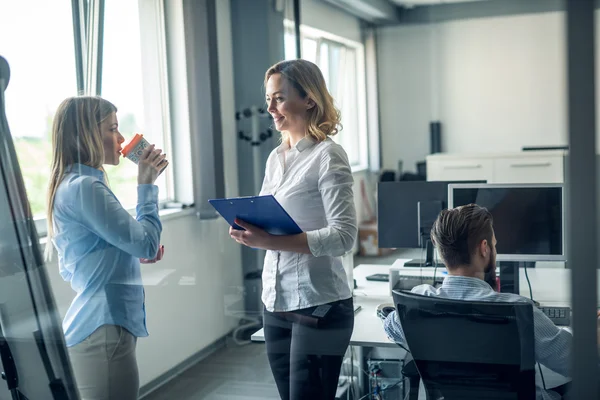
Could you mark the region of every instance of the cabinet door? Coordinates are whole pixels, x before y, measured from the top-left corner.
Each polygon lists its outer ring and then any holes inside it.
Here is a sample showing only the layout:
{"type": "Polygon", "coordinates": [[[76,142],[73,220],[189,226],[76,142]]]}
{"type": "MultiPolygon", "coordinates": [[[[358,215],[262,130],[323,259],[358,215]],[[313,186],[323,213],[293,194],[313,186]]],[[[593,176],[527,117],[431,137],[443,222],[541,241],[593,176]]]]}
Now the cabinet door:
{"type": "Polygon", "coordinates": [[[451,159],[433,159],[427,160],[427,181],[480,180],[485,180],[490,182],[493,177],[493,163],[492,159],[478,158],[466,158],[464,159],[455,158],[451,159]]]}
{"type": "Polygon", "coordinates": [[[518,156],[520,157],[504,157],[495,159],[494,164],[494,183],[563,183],[564,179],[564,162],[562,156],[534,157],[518,156]]]}

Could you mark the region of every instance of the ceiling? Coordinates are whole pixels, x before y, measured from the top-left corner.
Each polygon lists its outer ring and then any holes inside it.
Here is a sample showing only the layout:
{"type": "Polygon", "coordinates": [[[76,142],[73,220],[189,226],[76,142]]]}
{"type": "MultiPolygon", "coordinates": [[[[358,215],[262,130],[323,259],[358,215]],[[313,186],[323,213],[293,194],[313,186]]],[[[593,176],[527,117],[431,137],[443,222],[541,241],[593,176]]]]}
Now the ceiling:
{"type": "Polygon", "coordinates": [[[402,9],[411,9],[415,7],[428,6],[436,6],[452,4],[466,3],[488,1],[492,0],[321,0],[337,7],[364,20],[377,24],[390,24],[397,23],[398,19],[398,11],[402,9]]]}
{"type": "Polygon", "coordinates": [[[388,0],[392,3],[396,5],[406,7],[410,7],[428,5],[435,5],[455,3],[462,3],[478,1],[487,1],[485,0],[388,0]]]}

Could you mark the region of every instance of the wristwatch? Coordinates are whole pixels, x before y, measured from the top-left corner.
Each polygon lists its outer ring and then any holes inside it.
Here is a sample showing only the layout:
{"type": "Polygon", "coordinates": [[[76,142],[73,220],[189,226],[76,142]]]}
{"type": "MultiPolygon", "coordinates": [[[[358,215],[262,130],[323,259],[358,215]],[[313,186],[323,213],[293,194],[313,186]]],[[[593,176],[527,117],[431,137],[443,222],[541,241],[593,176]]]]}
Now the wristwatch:
{"type": "Polygon", "coordinates": [[[395,308],[393,304],[389,303],[385,303],[377,306],[377,315],[381,320],[385,320],[389,314],[391,312],[395,310],[395,308]]]}

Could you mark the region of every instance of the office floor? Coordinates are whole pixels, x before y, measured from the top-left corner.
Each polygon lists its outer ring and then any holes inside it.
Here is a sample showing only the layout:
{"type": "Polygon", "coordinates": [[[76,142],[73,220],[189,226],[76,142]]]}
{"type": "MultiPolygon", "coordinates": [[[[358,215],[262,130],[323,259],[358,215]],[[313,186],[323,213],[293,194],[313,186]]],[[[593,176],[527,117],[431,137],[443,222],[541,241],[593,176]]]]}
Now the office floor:
{"type": "MultiPolygon", "coordinates": [[[[228,340],[228,344],[158,389],[142,399],[145,400],[258,400],[279,399],[275,383],[269,367],[264,344],[256,343],[240,346],[228,340]]],[[[396,259],[407,255],[403,252],[398,250],[390,254],[382,257],[354,257],[354,267],[363,264],[391,264],[396,259]]]]}
{"type": "Polygon", "coordinates": [[[144,398],[143,400],[257,400],[279,399],[275,383],[269,367],[264,344],[256,343],[240,346],[232,342],[211,355],[144,398]]]}

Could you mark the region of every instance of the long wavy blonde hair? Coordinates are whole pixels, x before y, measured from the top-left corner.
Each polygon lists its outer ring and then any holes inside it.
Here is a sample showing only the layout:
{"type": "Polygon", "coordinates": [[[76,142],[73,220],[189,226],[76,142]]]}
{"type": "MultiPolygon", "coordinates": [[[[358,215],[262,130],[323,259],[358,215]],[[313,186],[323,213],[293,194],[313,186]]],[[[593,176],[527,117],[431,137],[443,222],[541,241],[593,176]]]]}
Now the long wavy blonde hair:
{"type": "MultiPolygon", "coordinates": [[[[316,105],[308,110],[307,130],[306,134],[318,142],[325,140],[329,136],[334,136],[342,130],[340,111],[334,105],[334,100],[328,90],[323,76],[318,66],[310,61],[299,59],[294,60],[288,60],[279,62],[269,68],[266,72],[264,82],[265,88],[269,78],[275,74],[281,74],[299,93],[302,98],[310,98],[316,105]]],[[[286,132],[282,132],[282,141],[289,141],[289,134],[286,132]]]]}
{"type": "Polygon", "coordinates": [[[52,146],[53,150],[50,177],[47,195],[47,222],[48,240],[45,250],[45,257],[47,261],[51,258],[53,245],[51,240],[54,236],[53,217],[53,209],[56,192],[68,168],[76,163],[103,170],[104,154],[104,147],[100,128],[100,124],[113,113],[117,111],[116,107],[108,101],[99,97],[91,96],[78,96],[65,99],[59,106],[54,117],[52,131],[52,146]]]}

